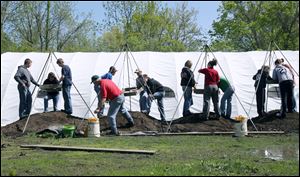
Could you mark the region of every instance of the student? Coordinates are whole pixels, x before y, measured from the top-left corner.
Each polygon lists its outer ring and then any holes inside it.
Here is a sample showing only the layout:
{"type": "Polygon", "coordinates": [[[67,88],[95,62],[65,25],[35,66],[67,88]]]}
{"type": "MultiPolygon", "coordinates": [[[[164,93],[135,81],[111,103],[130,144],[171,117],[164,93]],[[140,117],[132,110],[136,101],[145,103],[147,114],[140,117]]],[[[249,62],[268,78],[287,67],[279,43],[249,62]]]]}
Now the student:
{"type": "Polygon", "coordinates": [[[138,77],[136,78],[136,82],[137,90],[141,90],[139,94],[140,96],[139,101],[140,111],[143,113],[148,113],[150,102],[150,100],[147,92],[145,87],[145,82],[143,78],[143,75],[141,70],[138,69],[134,72],[136,73],[138,77]]]}
{"type": "Polygon", "coordinates": [[[147,76],[149,75],[145,74],[144,73],[143,78],[146,84],[146,90],[148,94],[150,99],[150,103],[148,111],[148,115],[150,113],[152,101],[155,99],[157,99],[158,109],[160,113],[161,122],[166,123],[165,114],[164,110],[163,97],[165,96],[165,92],[162,84],[154,79],[147,76]]]}
{"type": "Polygon", "coordinates": [[[72,109],[71,96],[70,92],[72,84],[72,75],[70,67],[67,65],[65,65],[63,59],[59,58],[57,61],[57,64],[61,67],[62,67],[61,73],[62,75],[58,82],[61,82],[62,80],[62,91],[64,102],[64,110],[61,110],[64,112],[69,115],[73,114],[72,113],[72,109]]]}
{"type": "Polygon", "coordinates": [[[216,115],[216,119],[220,117],[219,111],[218,100],[219,102],[218,93],[218,84],[220,80],[219,74],[218,73],[213,67],[217,65],[217,60],[213,59],[212,61],[208,62],[208,64],[207,68],[205,68],[201,69],[197,72],[202,73],[205,75],[205,79],[204,98],[204,104],[203,108],[204,118],[206,120],[208,120],[209,116],[210,106],[210,98],[212,98],[213,103],[214,107],[214,111],[216,115]]]}
{"type": "Polygon", "coordinates": [[[256,92],[256,98],[257,112],[259,117],[263,117],[266,114],[265,109],[265,105],[266,89],[266,85],[268,81],[272,81],[273,80],[269,75],[269,70],[270,70],[269,66],[262,66],[253,77],[252,79],[255,80],[255,84],[254,84],[256,92]]]}
{"type": "Polygon", "coordinates": [[[19,93],[20,102],[19,107],[19,114],[20,120],[28,117],[31,111],[32,103],[32,95],[30,89],[30,84],[32,83],[37,86],[39,87],[40,86],[33,78],[31,74],[28,69],[29,68],[31,67],[32,63],[32,61],[28,58],[24,60],[24,65],[19,66],[17,71],[14,77],[14,79],[18,82],[18,86],[17,86],[19,93]]]}
{"type": "Polygon", "coordinates": [[[280,91],[281,99],[281,110],[279,114],[276,115],[281,119],[286,118],[286,112],[288,108],[288,112],[292,112],[293,102],[292,104],[293,94],[293,75],[290,70],[290,69],[286,67],[282,64],[283,62],[283,60],[281,59],[277,59],[275,62],[276,67],[275,68],[273,71],[273,78],[274,80],[279,82],[280,91]]]}
{"type": "MultiPolygon", "coordinates": [[[[100,85],[95,83],[99,82],[100,78],[98,75],[93,75],[91,78],[91,85],[93,82],[94,86],[94,91],[96,92],[98,101],[98,105],[101,101],[101,97],[100,88],[100,85]]],[[[100,110],[95,110],[95,113],[97,113],[97,117],[99,118],[103,116],[105,105],[106,104],[103,104],[100,110]]],[[[100,107],[100,105],[97,106],[100,107]]]]}
{"type": "Polygon", "coordinates": [[[191,69],[192,65],[192,62],[189,60],[188,59],[185,63],[184,67],[182,68],[181,75],[181,83],[182,89],[184,93],[184,99],[183,112],[183,116],[188,116],[192,114],[189,109],[193,104],[192,92],[192,88],[195,87],[196,81],[195,83],[194,75],[191,69]]]}
{"type": "Polygon", "coordinates": [[[108,73],[105,74],[101,76],[101,79],[108,79],[112,80],[112,77],[116,74],[117,70],[114,66],[111,66],[109,69],[108,73]]]}
{"type": "Polygon", "coordinates": [[[223,92],[224,93],[221,99],[220,109],[221,113],[221,116],[226,119],[230,119],[231,117],[232,103],[231,105],[232,98],[234,91],[235,91],[233,87],[226,78],[222,77],[220,79],[219,85],[218,85],[219,87],[223,92]],[[226,110],[225,108],[226,106],[226,110]]]}
{"type": "MultiPolygon", "coordinates": [[[[52,91],[47,92],[47,94],[44,98],[44,112],[48,112],[48,102],[51,98],[53,101],[53,105],[54,111],[55,111],[59,110],[57,109],[57,105],[59,100],[59,91],[54,90],[52,91]]],[[[52,84],[58,85],[59,83],[59,82],[56,77],[54,73],[52,72],[51,71],[48,75],[47,79],[44,81],[43,85],[52,84]]]]}
{"type": "Polygon", "coordinates": [[[111,132],[108,134],[115,135],[119,135],[119,133],[117,129],[116,121],[116,117],[118,112],[121,112],[122,116],[126,118],[128,122],[125,126],[130,127],[134,126],[134,122],[131,116],[127,110],[128,109],[125,109],[123,105],[125,100],[124,94],[122,92],[115,84],[112,80],[106,79],[102,79],[94,81],[94,84],[96,84],[100,85],[101,100],[99,104],[98,105],[97,111],[99,111],[100,112],[104,105],[106,100],[109,100],[109,104],[110,106],[108,111],[108,115],[107,115],[111,129],[111,132]]]}

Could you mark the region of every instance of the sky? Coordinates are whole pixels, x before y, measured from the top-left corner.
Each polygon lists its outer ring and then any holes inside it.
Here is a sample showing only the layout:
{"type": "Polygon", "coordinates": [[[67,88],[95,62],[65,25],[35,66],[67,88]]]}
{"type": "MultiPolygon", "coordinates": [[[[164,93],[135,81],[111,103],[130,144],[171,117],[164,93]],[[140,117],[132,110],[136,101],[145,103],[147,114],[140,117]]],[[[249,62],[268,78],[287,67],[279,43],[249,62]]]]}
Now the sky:
{"type": "MultiPolygon", "coordinates": [[[[198,11],[197,19],[197,23],[200,28],[201,28],[202,32],[207,33],[208,29],[212,29],[211,27],[213,20],[217,20],[218,15],[217,10],[219,6],[221,3],[221,1],[188,1],[188,4],[189,8],[193,7],[194,9],[198,11]]],[[[92,19],[96,21],[97,22],[101,23],[105,16],[104,15],[104,9],[102,6],[102,2],[100,1],[78,1],[74,3],[76,4],[75,8],[79,16],[82,13],[88,14],[90,11],[92,14],[92,19]]],[[[162,2],[167,2],[168,6],[175,9],[177,4],[178,4],[184,1],[164,1],[162,2]]]]}

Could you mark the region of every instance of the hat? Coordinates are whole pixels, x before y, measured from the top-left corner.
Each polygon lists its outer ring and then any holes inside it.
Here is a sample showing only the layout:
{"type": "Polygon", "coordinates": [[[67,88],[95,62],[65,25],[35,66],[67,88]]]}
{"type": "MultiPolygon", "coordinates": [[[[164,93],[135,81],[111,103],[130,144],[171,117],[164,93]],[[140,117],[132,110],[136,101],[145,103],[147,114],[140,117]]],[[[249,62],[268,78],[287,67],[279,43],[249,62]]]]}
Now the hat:
{"type": "Polygon", "coordinates": [[[93,75],[91,78],[91,84],[95,81],[99,79],[99,76],[97,75],[93,75]]]}
{"type": "Polygon", "coordinates": [[[134,73],[142,73],[142,71],[138,69],[136,69],[134,73]]]}
{"type": "Polygon", "coordinates": [[[110,71],[112,73],[117,71],[117,69],[113,66],[112,65],[109,69],[109,73],[110,71]]]}

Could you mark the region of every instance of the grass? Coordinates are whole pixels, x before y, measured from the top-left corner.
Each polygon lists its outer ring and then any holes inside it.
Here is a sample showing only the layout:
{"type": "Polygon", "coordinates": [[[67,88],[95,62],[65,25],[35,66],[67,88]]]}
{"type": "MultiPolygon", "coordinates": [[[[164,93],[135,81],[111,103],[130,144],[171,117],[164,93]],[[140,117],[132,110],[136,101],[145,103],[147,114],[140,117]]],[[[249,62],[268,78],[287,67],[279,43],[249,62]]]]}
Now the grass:
{"type": "Polygon", "coordinates": [[[1,144],[5,144],[7,148],[1,148],[1,175],[63,175],[102,175],[108,176],[117,175],[127,176],[138,175],[167,176],[180,176],[203,175],[218,176],[241,175],[289,175],[299,176],[299,133],[295,134],[270,136],[264,135],[250,137],[234,138],[230,136],[186,136],[134,137],[121,137],[79,138],[67,138],[63,139],[47,138],[38,138],[34,135],[30,135],[13,139],[1,136],[1,144]],[[23,149],[18,146],[21,144],[41,144],[109,148],[155,150],[158,152],[154,155],[146,155],[94,152],[68,151],[49,151],[38,149],[23,149]],[[254,152],[261,151],[267,148],[283,148],[287,151],[291,151],[298,150],[298,156],[287,156],[282,160],[273,160],[265,157],[261,154],[254,152]]]}

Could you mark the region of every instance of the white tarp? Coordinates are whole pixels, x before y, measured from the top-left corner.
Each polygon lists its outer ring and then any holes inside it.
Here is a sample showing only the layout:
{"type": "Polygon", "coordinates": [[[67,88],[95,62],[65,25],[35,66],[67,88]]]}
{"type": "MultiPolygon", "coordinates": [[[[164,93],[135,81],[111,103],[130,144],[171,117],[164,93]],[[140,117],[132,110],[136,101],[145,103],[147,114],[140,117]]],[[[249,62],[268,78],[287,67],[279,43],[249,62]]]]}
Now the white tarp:
{"type": "MultiPolygon", "coordinates": [[[[40,75],[39,84],[43,83],[50,71],[56,73],[57,77],[61,75],[61,69],[56,63],[56,58],[63,58],[66,65],[69,65],[72,71],[73,82],[83,98],[82,99],[73,85],[71,92],[73,111],[73,115],[86,118],[91,117],[91,112],[86,115],[88,109],[83,99],[86,101],[87,105],[91,105],[96,96],[91,83],[91,76],[96,74],[100,76],[108,72],[109,67],[115,64],[118,71],[112,80],[121,88],[131,87],[135,86],[135,81],[136,75],[134,71],[138,66],[142,71],[174,91],[176,96],[175,98],[164,98],[164,104],[167,120],[175,119],[182,116],[183,102],[183,98],[181,99],[183,93],[180,83],[180,72],[186,60],[190,60],[194,63],[192,69],[196,68],[194,74],[199,87],[203,88],[204,76],[198,73],[199,69],[204,67],[206,57],[206,63],[214,57],[220,62],[216,68],[221,76],[225,74],[235,88],[237,94],[233,97],[232,104],[232,116],[241,115],[246,115],[244,109],[248,112],[250,117],[257,116],[256,107],[254,83],[252,77],[263,64],[266,59],[266,66],[270,62],[271,70],[270,74],[272,77],[272,71],[274,67],[274,62],[276,58],[283,58],[283,55],[278,51],[272,52],[270,57],[268,51],[254,51],[250,52],[221,52],[209,53],[205,58],[205,53],[197,52],[172,52],[168,53],[156,52],[138,52],[106,53],[102,52],[96,53],[56,53],[49,55],[49,53],[5,53],[1,55],[1,126],[9,124],[19,119],[18,115],[19,97],[17,86],[17,82],[13,79],[19,65],[23,65],[25,59],[29,58],[34,62],[29,70],[37,82],[40,75]],[[49,62],[42,75],[41,73],[49,56],[49,62]]],[[[299,51],[281,51],[297,72],[299,74],[299,51]]],[[[38,87],[33,94],[33,104],[31,114],[43,112],[43,99],[36,97],[38,87]]],[[[199,94],[193,94],[194,104],[191,109],[192,112],[202,112],[203,102],[203,95],[199,94]]],[[[134,111],[139,111],[139,105],[138,103],[139,95],[130,98],[126,97],[125,107],[134,111]]],[[[280,98],[269,98],[267,107],[268,111],[280,108],[280,98]]],[[[153,101],[150,115],[160,120],[157,105],[153,101]]],[[[297,111],[299,111],[299,82],[295,88],[295,94],[297,102],[297,111]]],[[[58,108],[63,110],[63,100],[61,92],[58,108]]],[[[97,100],[91,107],[92,112],[96,108],[97,100]]],[[[49,102],[49,110],[53,110],[52,103],[52,99],[49,102]]],[[[110,105],[106,105],[105,115],[107,113],[107,109],[110,105]]],[[[32,83],[31,91],[35,90],[32,83]]],[[[299,79],[295,73],[297,82],[299,79]]],[[[213,110],[212,102],[210,109],[213,110]]],[[[271,88],[277,85],[270,85],[271,88]]]]}

